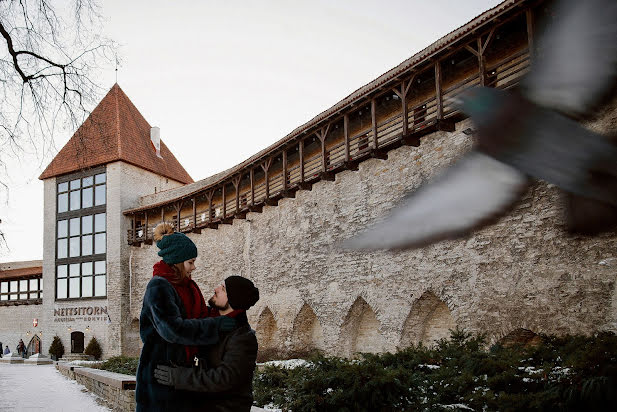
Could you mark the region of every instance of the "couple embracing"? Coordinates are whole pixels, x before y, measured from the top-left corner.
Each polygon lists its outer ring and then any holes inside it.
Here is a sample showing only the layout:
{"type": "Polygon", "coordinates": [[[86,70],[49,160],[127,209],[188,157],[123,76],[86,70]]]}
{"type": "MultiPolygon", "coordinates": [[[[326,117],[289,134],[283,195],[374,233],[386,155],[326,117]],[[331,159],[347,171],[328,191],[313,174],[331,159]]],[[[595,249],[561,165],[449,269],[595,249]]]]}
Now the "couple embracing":
{"type": "Polygon", "coordinates": [[[154,265],[153,277],[148,284],[145,294],[140,319],[140,334],[143,344],[137,374],[136,401],[138,411],[249,411],[252,404],[252,382],[258,346],[256,337],[247,320],[246,311],[259,300],[259,291],[250,280],[239,276],[230,276],[216,288],[207,305],[198,286],[191,278],[191,273],[195,268],[197,249],[194,243],[183,233],[176,232],[170,223],[161,223],[155,228],[154,239],[157,243],[162,260],[154,265]]]}

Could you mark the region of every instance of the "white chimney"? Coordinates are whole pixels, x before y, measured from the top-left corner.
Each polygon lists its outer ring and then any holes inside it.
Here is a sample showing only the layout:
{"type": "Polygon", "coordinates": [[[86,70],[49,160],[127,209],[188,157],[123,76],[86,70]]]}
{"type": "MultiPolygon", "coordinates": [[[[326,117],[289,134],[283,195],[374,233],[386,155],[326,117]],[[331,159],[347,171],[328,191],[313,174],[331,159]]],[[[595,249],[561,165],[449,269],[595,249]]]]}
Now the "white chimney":
{"type": "Polygon", "coordinates": [[[156,155],[160,158],[162,158],[161,154],[160,153],[160,128],[158,127],[152,127],[151,129],[150,138],[151,136],[151,141],[156,151],[156,155]]]}

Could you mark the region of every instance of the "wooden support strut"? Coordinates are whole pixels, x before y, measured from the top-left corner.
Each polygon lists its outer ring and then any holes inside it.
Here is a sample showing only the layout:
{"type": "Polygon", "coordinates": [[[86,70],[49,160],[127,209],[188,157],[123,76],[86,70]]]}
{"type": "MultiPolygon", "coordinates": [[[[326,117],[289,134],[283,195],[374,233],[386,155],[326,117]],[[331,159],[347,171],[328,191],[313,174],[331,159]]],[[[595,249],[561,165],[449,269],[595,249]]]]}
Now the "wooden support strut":
{"type": "Polygon", "coordinates": [[[132,218],[132,225],[133,229],[132,238],[132,242],[130,242],[134,245],[137,244],[137,236],[136,219],[136,215],[137,214],[133,213],[132,218]]]}
{"type": "Polygon", "coordinates": [[[316,136],[317,136],[321,143],[322,168],[322,170],[319,177],[323,180],[334,181],[334,174],[328,171],[328,165],[326,153],[325,140],[331,125],[329,122],[327,125],[322,127],[319,131],[315,132],[316,136]]]}
{"type": "Polygon", "coordinates": [[[251,196],[250,203],[248,207],[249,211],[253,212],[257,212],[259,213],[261,212],[263,207],[260,205],[255,205],[255,186],[254,169],[252,166],[249,171],[250,182],[251,190],[251,196]]]}
{"type": "Polygon", "coordinates": [[[278,200],[270,198],[269,187],[269,170],[271,166],[272,162],[272,157],[268,157],[261,165],[263,171],[265,175],[265,198],[264,203],[267,205],[274,206],[278,204],[278,200]]]}
{"type": "Polygon", "coordinates": [[[288,165],[288,160],[287,149],[285,146],[282,153],[283,167],[283,189],[282,193],[283,197],[290,198],[295,198],[295,190],[291,190],[289,186],[288,165]]]}
{"type": "Polygon", "coordinates": [[[438,59],[435,63],[435,82],[436,104],[437,111],[436,116],[436,126],[437,130],[446,131],[450,131],[450,132],[455,130],[454,122],[450,121],[444,120],[443,115],[443,102],[442,79],[442,74],[441,65],[438,59]]]}
{"type": "Polygon", "coordinates": [[[383,151],[379,146],[378,139],[377,125],[376,108],[376,99],[372,97],[371,102],[371,119],[373,139],[372,144],[372,148],[370,151],[370,155],[372,158],[376,158],[384,160],[388,158],[387,152],[383,151]]]}
{"type": "Polygon", "coordinates": [[[182,201],[184,200],[178,200],[178,201],[176,204],[176,213],[177,211],[176,221],[177,225],[176,229],[179,233],[181,230],[181,210],[184,202],[182,201]]]}
{"type": "Polygon", "coordinates": [[[201,229],[197,228],[197,213],[196,206],[197,202],[197,198],[196,196],[191,199],[192,200],[193,212],[193,225],[192,232],[195,233],[199,234],[201,233],[201,229]]]}
{"type": "Polygon", "coordinates": [[[300,181],[298,185],[299,188],[303,190],[311,190],[312,188],[312,184],[307,182],[305,182],[304,169],[304,140],[300,139],[298,143],[299,145],[299,161],[300,177],[300,181]]]}
{"type": "Polygon", "coordinates": [[[349,170],[356,171],[358,170],[358,162],[351,159],[350,152],[350,145],[349,122],[349,114],[345,112],[343,119],[344,144],[344,167],[349,170]]]}
{"type": "Polygon", "coordinates": [[[241,175],[237,175],[233,180],[233,184],[235,188],[235,204],[236,208],[235,211],[234,218],[243,219],[247,218],[246,217],[246,212],[241,212],[240,209],[240,189],[241,175]]]}
{"type": "Polygon", "coordinates": [[[148,211],[145,211],[144,216],[145,214],[145,218],[144,237],[144,244],[151,245],[152,243],[152,239],[149,239],[148,236],[148,224],[149,226],[148,217],[148,211]]]}
{"type": "Polygon", "coordinates": [[[214,195],[214,191],[212,188],[210,191],[206,192],[206,196],[208,200],[208,222],[207,227],[214,229],[218,229],[218,224],[213,222],[212,219],[213,212],[212,205],[212,200],[214,195]]]}

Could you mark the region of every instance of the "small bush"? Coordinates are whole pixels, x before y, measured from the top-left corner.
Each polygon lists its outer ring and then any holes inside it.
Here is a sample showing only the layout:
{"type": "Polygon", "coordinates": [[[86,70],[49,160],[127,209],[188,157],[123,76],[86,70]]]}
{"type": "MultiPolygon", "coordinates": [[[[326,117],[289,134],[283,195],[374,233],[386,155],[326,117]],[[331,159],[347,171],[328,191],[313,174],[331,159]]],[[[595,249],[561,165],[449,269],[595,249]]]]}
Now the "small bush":
{"type": "Polygon", "coordinates": [[[64,347],[60,338],[56,335],[57,336],[54,336],[53,340],[48,350],[49,353],[52,357],[52,359],[57,360],[61,358],[63,356],[64,352],[64,347]]]}
{"type": "Polygon", "coordinates": [[[87,346],[85,350],[85,354],[93,357],[97,360],[99,360],[100,359],[102,354],[102,350],[100,345],[98,341],[95,337],[92,337],[87,346]]]}
{"type": "Polygon", "coordinates": [[[122,356],[115,356],[117,357],[112,357],[107,360],[100,365],[100,369],[108,370],[108,371],[130,375],[136,375],[139,358],[134,358],[122,356]]]}

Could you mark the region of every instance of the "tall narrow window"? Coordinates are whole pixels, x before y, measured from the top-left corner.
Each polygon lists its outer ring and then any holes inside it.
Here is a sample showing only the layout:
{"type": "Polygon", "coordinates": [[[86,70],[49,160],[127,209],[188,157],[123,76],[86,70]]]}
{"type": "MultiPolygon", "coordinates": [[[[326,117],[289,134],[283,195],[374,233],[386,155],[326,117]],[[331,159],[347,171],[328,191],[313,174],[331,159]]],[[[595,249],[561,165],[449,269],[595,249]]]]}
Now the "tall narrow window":
{"type": "Polygon", "coordinates": [[[106,186],[106,177],[105,168],[85,172],[60,178],[57,185],[57,194],[56,267],[56,291],[55,296],[57,300],[102,297],[106,296],[106,186]]]}

